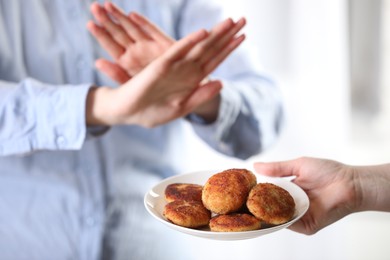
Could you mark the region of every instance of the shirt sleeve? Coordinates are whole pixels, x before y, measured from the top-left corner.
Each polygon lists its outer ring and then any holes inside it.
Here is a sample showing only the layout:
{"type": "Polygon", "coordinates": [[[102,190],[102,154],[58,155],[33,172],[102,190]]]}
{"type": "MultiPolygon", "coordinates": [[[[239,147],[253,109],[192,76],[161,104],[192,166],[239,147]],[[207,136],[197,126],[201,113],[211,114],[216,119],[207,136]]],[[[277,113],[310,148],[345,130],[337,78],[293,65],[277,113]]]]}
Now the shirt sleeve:
{"type": "Polygon", "coordinates": [[[0,156],[23,154],[39,150],[67,150],[80,149],[85,139],[87,132],[85,118],[85,110],[86,98],[90,85],[59,85],[54,86],[40,82],[30,78],[28,78],[18,83],[13,83],[0,81],[0,156]]]}
{"type": "MultiPolygon", "coordinates": [[[[211,124],[205,124],[193,115],[187,116],[195,131],[209,146],[226,155],[246,159],[265,150],[277,140],[283,120],[283,109],[281,99],[281,94],[277,86],[270,76],[266,75],[263,71],[255,49],[245,42],[212,73],[211,78],[222,80],[223,84],[219,114],[217,120],[211,124]]],[[[183,8],[179,33],[181,37],[200,28],[210,28],[227,17],[221,8],[211,0],[198,0],[194,1],[187,1],[183,8]]]]}

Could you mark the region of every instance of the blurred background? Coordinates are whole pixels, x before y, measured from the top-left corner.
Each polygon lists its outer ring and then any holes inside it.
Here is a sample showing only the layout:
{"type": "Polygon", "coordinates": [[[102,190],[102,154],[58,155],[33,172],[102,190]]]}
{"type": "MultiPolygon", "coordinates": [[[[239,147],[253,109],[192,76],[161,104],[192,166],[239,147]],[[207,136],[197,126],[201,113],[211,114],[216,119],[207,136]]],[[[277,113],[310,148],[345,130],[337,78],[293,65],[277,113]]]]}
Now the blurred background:
{"type": "MultiPolygon", "coordinates": [[[[255,46],[263,63],[265,70],[273,76],[282,90],[286,111],[286,123],[280,139],[273,147],[264,153],[244,162],[233,160],[214,153],[198,140],[191,140],[191,145],[198,150],[200,155],[187,164],[188,171],[242,166],[251,169],[253,161],[265,161],[286,160],[304,156],[324,157],[341,161],[347,164],[362,165],[377,164],[390,162],[390,43],[390,0],[243,0],[237,1],[227,0],[222,3],[236,17],[245,16],[248,20],[246,44],[255,46]]],[[[231,242],[223,242],[196,238],[183,234],[182,241],[194,245],[192,254],[201,259],[330,259],[371,259],[380,260],[390,259],[390,248],[388,244],[390,233],[390,213],[366,212],[351,215],[312,236],[299,235],[287,229],[254,239],[231,242]]]]}

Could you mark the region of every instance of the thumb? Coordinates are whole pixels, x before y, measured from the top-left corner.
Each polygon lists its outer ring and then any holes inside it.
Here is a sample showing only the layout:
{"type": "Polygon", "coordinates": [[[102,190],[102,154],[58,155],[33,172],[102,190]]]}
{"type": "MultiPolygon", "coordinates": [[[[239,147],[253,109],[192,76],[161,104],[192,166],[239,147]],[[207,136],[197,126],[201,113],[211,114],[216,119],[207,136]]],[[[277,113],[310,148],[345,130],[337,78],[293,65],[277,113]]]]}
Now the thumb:
{"type": "Polygon", "coordinates": [[[96,68],[110,78],[120,84],[124,84],[126,82],[131,78],[127,73],[126,71],[121,68],[123,67],[121,67],[115,63],[109,61],[105,59],[98,59],[95,63],[96,68]]]}
{"type": "Polygon", "coordinates": [[[268,162],[270,163],[258,162],[254,163],[254,168],[258,174],[274,177],[281,177],[294,176],[296,175],[295,166],[293,162],[291,161],[286,161],[282,162],[268,162]]]}
{"type": "Polygon", "coordinates": [[[188,111],[192,111],[198,106],[210,100],[216,96],[220,91],[222,88],[222,84],[219,80],[215,80],[213,81],[209,81],[196,89],[186,101],[185,109],[184,110],[188,111]]]}

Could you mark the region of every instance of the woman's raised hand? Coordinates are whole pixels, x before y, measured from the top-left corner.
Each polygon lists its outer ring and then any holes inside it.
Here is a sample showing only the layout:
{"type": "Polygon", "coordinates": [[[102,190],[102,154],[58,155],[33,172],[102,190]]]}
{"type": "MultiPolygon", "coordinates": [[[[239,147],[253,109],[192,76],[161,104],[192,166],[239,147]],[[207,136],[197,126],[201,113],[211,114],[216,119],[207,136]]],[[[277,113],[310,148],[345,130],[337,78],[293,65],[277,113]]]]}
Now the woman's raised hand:
{"type": "Polygon", "coordinates": [[[246,39],[244,35],[237,36],[237,34],[245,24],[245,20],[241,19],[237,22],[227,19],[214,27],[211,31],[201,30],[191,34],[176,42],[161,55],[128,81],[116,89],[104,88],[95,88],[89,97],[87,119],[90,124],[104,124],[108,125],[123,124],[135,124],[150,127],[160,125],[193,112],[197,108],[214,98],[222,88],[221,81],[203,81],[206,77],[246,39]]]}

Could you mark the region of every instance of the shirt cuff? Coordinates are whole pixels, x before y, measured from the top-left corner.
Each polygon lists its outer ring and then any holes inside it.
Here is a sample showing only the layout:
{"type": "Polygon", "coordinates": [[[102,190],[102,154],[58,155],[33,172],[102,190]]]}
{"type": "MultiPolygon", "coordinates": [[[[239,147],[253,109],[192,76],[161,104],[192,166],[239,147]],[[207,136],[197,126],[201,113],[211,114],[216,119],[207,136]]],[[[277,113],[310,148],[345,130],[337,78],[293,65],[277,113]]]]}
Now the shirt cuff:
{"type": "Polygon", "coordinates": [[[37,115],[41,118],[38,122],[39,126],[35,140],[37,148],[60,150],[69,150],[80,149],[85,141],[86,133],[86,121],[85,117],[86,113],[86,98],[91,85],[84,85],[72,86],[66,85],[55,89],[59,91],[53,91],[46,96],[43,96],[39,105],[37,115]]]}
{"type": "Polygon", "coordinates": [[[86,124],[85,120],[86,106],[86,100],[90,85],[85,84],[81,85],[67,85],[53,86],[39,82],[33,79],[26,79],[20,86],[17,99],[23,99],[24,105],[23,114],[14,116],[13,124],[17,129],[14,135],[11,135],[9,139],[1,144],[0,151],[0,155],[22,154],[40,150],[75,150],[81,148],[86,138],[86,124]]]}

